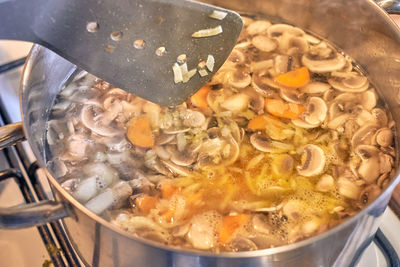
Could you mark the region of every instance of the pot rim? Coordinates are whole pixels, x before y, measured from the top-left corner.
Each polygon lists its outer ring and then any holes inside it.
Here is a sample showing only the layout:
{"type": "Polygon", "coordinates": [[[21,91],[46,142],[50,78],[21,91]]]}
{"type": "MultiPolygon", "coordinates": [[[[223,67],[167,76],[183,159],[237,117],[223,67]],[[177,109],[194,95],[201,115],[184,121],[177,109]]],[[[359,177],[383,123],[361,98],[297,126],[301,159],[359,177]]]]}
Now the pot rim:
{"type": "MultiPolygon", "coordinates": [[[[40,164],[45,170],[47,177],[51,184],[62,196],[70,204],[76,207],[81,212],[103,226],[124,237],[158,249],[195,256],[222,258],[248,258],[272,255],[286,252],[311,245],[338,232],[359,220],[363,216],[368,214],[375,206],[379,202],[383,201],[390,196],[394,188],[400,181],[399,168],[391,182],[380,195],[378,198],[354,216],[348,219],[334,227],[320,234],[294,243],[273,248],[252,251],[234,252],[227,252],[215,253],[211,252],[185,248],[181,248],[169,246],[153,241],[132,235],[107,221],[89,210],[82,204],[73,198],[59,183],[50,173],[45,166],[45,164],[39,160],[40,164]]],[[[19,92],[21,116],[24,122],[24,116],[22,106],[23,92],[26,87],[26,82],[29,78],[31,70],[37,57],[44,52],[49,50],[35,43],[30,51],[23,69],[19,92]]],[[[400,30],[397,25],[390,17],[387,13],[373,2],[369,1],[372,6],[386,19],[397,32],[400,38],[400,30]]],[[[29,143],[31,146],[30,137],[24,123],[23,129],[29,143]]],[[[36,158],[41,155],[36,155],[37,151],[33,151],[36,158]]],[[[400,140],[397,140],[396,145],[397,149],[400,140]]]]}

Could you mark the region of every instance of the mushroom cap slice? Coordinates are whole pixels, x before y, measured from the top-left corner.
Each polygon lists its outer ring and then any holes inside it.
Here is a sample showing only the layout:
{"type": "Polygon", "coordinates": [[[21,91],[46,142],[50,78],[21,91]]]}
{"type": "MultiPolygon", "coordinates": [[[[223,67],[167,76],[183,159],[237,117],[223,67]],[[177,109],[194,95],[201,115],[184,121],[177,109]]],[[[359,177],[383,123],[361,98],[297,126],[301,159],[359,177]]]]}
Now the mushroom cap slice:
{"type": "Polygon", "coordinates": [[[81,119],[82,124],[87,128],[91,130],[98,135],[111,137],[114,136],[119,135],[123,132],[115,127],[113,127],[106,125],[101,124],[100,121],[96,121],[95,118],[94,109],[99,108],[92,105],[84,105],[81,111],[80,117],[81,119]]]}
{"type": "Polygon", "coordinates": [[[258,35],[254,37],[253,36],[252,42],[253,46],[260,50],[261,51],[266,52],[270,52],[274,51],[277,47],[277,42],[274,40],[263,35],[258,35]]]}
{"type": "Polygon", "coordinates": [[[310,71],[318,73],[324,73],[329,72],[336,71],[344,67],[346,63],[346,60],[344,56],[338,53],[332,51],[332,55],[326,58],[316,57],[315,55],[308,53],[303,55],[302,58],[302,62],[310,71]]]}
{"type": "Polygon", "coordinates": [[[297,36],[301,36],[305,35],[305,33],[302,29],[286,24],[273,24],[275,25],[271,25],[267,30],[267,35],[272,38],[273,37],[278,37],[282,35],[283,33],[287,33],[291,35],[297,36]]]}
{"type": "Polygon", "coordinates": [[[297,166],[297,170],[300,175],[308,177],[310,176],[314,176],[320,174],[323,170],[325,166],[326,161],[324,152],[319,146],[311,144],[307,144],[303,149],[302,158],[302,165],[297,166]]]}
{"type": "Polygon", "coordinates": [[[322,98],[316,97],[310,97],[308,101],[307,108],[307,110],[304,115],[304,120],[308,123],[313,125],[317,124],[321,124],[325,119],[327,114],[328,109],[326,104],[324,100],[322,98]]]}
{"type": "Polygon", "coordinates": [[[250,136],[250,143],[258,150],[263,152],[276,153],[282,153],[287,152],[293,149],[293,145],[275,141],[271,140],[268,138],[258,133],[255,133],[250,136]]]}
{"type": "Polygon", "coordinates": [[[300,88],[300,90],[302,93],[313,94],[317,94],[326,92],[327,90],[331,88],[331,87],[329,84],[321,82],[311,82],[304,86],[305,87],[300,88]]]}
{"type": "Polygon", "coordinates": [[[387,147],[391,145],[393,142],[393,131],[388,128],[382,128],[378,130],[376,134],[376,140],[377,144],[383,147],[387,147]]]}
{"type": "Polygon", "coordinates": [[[380,150],[377,147],[369,145],[359,145],[356,149],[355,151],[359,156],[361,158],[362,162],[358,170],[359,175],[369,184],[375,182],[378,178],[380,174],[380,161],[379,154],[380,150]]]}
{"type": "Polygon", "coordinates": [[[354,134],[351,140],[351,143],[354,149],[355,148],[361,144],[365,144],[369,145],[372,144],[373,140],[372,139],[379,126],[373,123],[368,123],[370,124],[366,124],[358,129],[354,134]]]}
{"type": "Polygon", "coordinates": [[[368,79],[364,76],[356,72],[336,72],[338,73],[333,73],[331,78],[328,79],[329,84],[336,89],[340,91],[347,92],[357,93],[358,92],[362,92],[368,89],[369,85],[368,79]]]}
{"type": "Polygon", "coordinates": [[[252,22],[247,26],[246,30],[247,34],[252,35],[260,34],[261,33],[266,32],[269,27],[271,26],[271,22],[270,22],[266,20],[259,20],[252,22]]]}

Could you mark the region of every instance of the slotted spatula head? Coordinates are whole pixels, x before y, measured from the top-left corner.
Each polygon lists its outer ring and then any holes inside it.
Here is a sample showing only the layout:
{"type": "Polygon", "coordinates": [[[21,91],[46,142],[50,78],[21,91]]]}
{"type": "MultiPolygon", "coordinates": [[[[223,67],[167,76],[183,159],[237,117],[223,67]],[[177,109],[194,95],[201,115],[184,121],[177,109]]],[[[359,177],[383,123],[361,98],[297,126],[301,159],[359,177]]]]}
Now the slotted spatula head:
{"type": "Polygon", "coordinates": [[[235,44],[243,26],[240,16],[234,12],[197,2],[178,0],[97,0],[93,1],[71,0],[15,0],[13,1],[0,3],[0,21],[2,25],[0,32],[0,38],[26,40],[38,43],[56,52],[78,66],[114,85],[153,102],[166,106],[180,104],[204,85],[226,60],[235,44]],[[181,53],[186,55],[188,69],[196,69],[199,62],[207,60],[208,55],[212,55],[215,60],[214,70],[202,78],[198,72],[187,82],[174,83],[173,65],[181,53]],[[222,33],[211,37],[193,38],[192,34],[199,30],[217,27],[221,25],[222,33]],[[228,14],[221,20],[209,17],[214,11],[222,11],[228,14]]]}

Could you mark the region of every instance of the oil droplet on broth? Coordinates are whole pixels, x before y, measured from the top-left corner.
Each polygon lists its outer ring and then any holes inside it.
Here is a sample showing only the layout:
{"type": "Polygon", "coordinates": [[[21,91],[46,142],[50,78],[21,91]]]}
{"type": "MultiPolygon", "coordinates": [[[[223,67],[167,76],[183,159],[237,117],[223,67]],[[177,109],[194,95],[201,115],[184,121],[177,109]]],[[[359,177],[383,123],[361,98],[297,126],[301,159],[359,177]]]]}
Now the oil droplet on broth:
{"type": "Polygon", "coordinates": [[[111,39],[115,41],[120,41],[122,37],[122,32],[117,30],[118,31],[113,31],[110,36],[111,39]]]}
{"type": "Polygon", "coordinates": [[[99,25],[96,21],[91,21],[93,22],[88,22],[86,27],[87,31],[93,33],[98,31],[99,25]]]}
{"type": "Polygon", "coordinates": [[[162,56],[167,52],[165,47],[161,47],[157,48],[155,53],[156,53],[157,56],[162,56]]]}
{"type": "Polygon", "coordinates": [[[139,39],[134,41],[133,46],[137,49],[141,49],[145,48],[146,44],[147,43],[143,40],[139,39]]]}
{"type": "Polygon", "coordinates": [[[105,51],[110,53],[114,52],[115,48],[115,46],[109,45],[108,44],[105,48],[105,51]]]}

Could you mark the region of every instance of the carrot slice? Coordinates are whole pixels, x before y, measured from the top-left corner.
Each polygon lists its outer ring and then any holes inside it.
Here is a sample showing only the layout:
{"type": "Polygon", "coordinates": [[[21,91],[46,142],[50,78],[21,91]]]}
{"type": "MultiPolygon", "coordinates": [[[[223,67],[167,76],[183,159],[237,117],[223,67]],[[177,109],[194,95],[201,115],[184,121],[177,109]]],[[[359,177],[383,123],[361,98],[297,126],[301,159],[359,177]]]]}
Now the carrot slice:
{"type": "Polygon", "coordinates": [[[150,148],[154,146],[154,141],[151,130],[150,125],[150,124],[147,118],[143,118],[138,120],[131,124],[128,128],[127,136],[131,143],[137,146],[148,148],[150,148]]]}
{"type": "Polygon", "coordinates": [[[310,75],[308,69],[305,67],[301,67],[301,68],[294,70],[278,76],[275,79],[275,81],[284,86],[285,86],[293,88],[298,88],[304,86],[308,83],[310,79],[310,75]]]}
{"type": "Polygon", "coordinates": [[[211,89],[209,86],[205,85],[191,97],[191,101],[194,106],[205,109],[208,106],[207,101],[207,96],[211,89]]]}
{"type": "Polygon", "coordinates": [[[228,244],[231,240],[235,231],[242,226],[247,222],[250,216],[247,214],[237,214],[239,215],[227,216],[223,217],[221,226],[220,227],[218,233],[218,240],[219,244],[223,245],[228,244]]]}
{"type": "Polygon", "coordinates": [[[299,117],[305,110],[305,107],[301,105],[293,103],[288,103],[281,101],[283,100],[275,99],[265,99],[265,110],[271,114],[277,117],[292,119],[299,117]]]}
{"type": "Polygon", "coordinates": [[[135,201],[136,205],[142,213],[147,214],[151,211],[150,210],[155,208],[158,201],[158,199],[154,197],[145,195],[145,196],[138,197],[135,201]]]}
{"type": "Polygon", "coordinates": [[[178,188],[170,183],[168,182],[162,182],[161,184],[161,188],[162,198],[165,199],[169,199],[174,195],[178,188]]]}
{"type": "Polygon", "coordinates": [[[248,124],[248,129],[255,130],[261,130],[265,129],[268,124],[268,121],[264,115],[259,115],[250,120],[248,124]]]}

